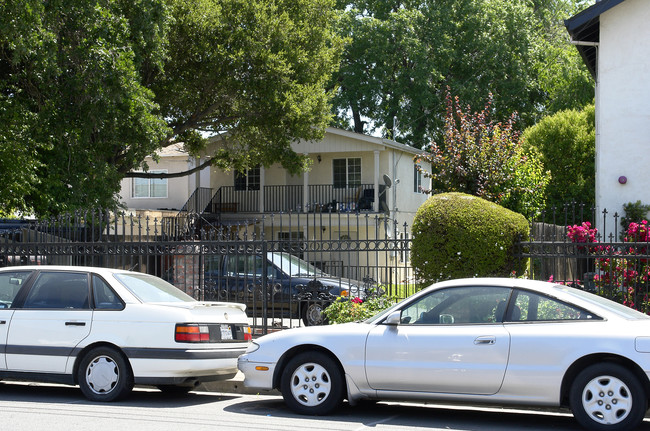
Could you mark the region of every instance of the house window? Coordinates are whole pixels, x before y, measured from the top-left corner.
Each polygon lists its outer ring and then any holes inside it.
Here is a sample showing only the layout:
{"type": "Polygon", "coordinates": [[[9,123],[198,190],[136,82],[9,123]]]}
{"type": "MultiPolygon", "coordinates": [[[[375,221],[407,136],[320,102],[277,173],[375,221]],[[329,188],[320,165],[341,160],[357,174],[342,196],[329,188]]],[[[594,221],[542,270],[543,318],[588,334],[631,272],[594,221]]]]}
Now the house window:
{"type": "Polygon", "coordinates": [[[260,181],[261,175],[260,166],[247,170],[243,172],[235,171],[234,185],[235,189],[240,191],[245,190],[260,190],[260,181]]]}
{"type": "MultiPolygon", "coordinates": [[[[165,178],[139,178],[135,177],[133,183],[132,197],[137,198],[168,198],[168,180],[165,178]]],[[[167,173],[167,170],[151,170],[150,173],[167,173]]]]}
{"type": "Polygon", "coordinates": [[[414,167],[414,187],[413,191],[416,193],[423,193],[422,184],[422,173],[420,170],[420,165],[415,164],[414,167]]]}
{"type": "Polygon", "coordinates": [[[353,188],[361,185],[361,158],[347,158],[343,159],[333,159],[333,184],[334,188],[353,188]]]}

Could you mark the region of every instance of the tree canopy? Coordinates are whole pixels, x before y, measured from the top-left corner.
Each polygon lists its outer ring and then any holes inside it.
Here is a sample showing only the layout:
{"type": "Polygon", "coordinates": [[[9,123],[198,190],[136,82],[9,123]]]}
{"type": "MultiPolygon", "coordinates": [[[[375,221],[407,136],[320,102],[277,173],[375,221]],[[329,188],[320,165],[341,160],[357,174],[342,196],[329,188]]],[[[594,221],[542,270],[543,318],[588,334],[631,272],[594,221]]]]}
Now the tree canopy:
{"type": "Polygon", "coordinates": [[[100,0],[91,3],[83,0],[3,0],[0,4],[0,158],[5,180],[0,188],[4,214],[19,210],[45,214],[91,206],[113,204],[122,178],[142,166],[144,158],[165,146],[182,140],[192,153],[204,149],[209,133],[228,133],[228,145],[212,155],[211,162],[223,167],[237,168],[278,162],[294,173],[302,167],[303,159],[290,150],[291,141],[320,138],[331,119],[327,83],[338,65],[342,40],[333,30],[337,15],[331,0],[100,0]]]}
{"type": "Polygon", "coordinates": [[[349,37],[339,71],[334,78],[337,91],[334,101],[337,125],[368,133],[378,132],[389,138],[421,148],[433,140],[441,140],[444,132],[445,104],[445,88],[449,87],[453,93],[472,106],[479,106],[488,91],[494,95],[497,117],[505,118],[513,112],[519,112],[522,127],[532,125],[543,116],[561,109],[581,107],[593,99],[593,83],[576,50],[569,43],[562,21],[585,6],[585,0],[414,0],[359,0],[339,2],[344,15],[340,25],[342,35],[349,37]]]}

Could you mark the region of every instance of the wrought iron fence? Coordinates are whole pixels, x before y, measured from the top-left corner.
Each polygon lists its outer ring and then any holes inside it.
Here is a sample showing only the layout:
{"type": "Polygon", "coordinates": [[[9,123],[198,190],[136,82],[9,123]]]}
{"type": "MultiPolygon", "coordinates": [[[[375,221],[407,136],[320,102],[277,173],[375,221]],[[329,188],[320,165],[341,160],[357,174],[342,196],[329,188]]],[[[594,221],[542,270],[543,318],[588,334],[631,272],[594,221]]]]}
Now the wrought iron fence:
{"type": "Polygon", "coordinates": [[[233,219],[201,224],[201,214],[189,213],[184,217],[154,218],[124,213],[89,211],[67,215],[55,219],[23,221],[0,231],[0,266],[27,264],[93,266],[128,269],[157,275],[198,299],[245,302],[252,322],[264,334],[271,326],[288,327],[314,323],[319,311],[344,291],[349,295],[362,296],[371,289],[380,288],[388,295],[403,298],[415,292],[415,277],[409,263],[410,240],[407,226],[398,226],[382,214],[330,213],[271,214],[255,219],[233,219]]]}
{"type": "Polygon", "coordinates": [[[529,259],[528,277],[540,280],[551,280],[594,292],[646,313],[650,312],[649,288],[650,284],[650,234],[647,223],[641,220],[626,222],[627,226],[621,226],[621,215],[604,210],[598,213],[583,206],[568,205],[551,215],[543,215],[539,218],[547,222],[532,222],[530,238],[520,242],[518,252],[520,258],[529,259]]]}

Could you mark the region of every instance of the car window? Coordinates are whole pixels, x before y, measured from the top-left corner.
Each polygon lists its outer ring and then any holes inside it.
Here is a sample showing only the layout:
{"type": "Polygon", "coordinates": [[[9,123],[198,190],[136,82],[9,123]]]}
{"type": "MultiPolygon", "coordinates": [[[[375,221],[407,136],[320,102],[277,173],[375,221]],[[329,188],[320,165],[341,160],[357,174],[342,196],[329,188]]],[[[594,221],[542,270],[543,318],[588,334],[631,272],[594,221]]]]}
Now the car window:
{"type": "Polygon", "coordinates": [[[145,303],[154,302],[196,302],[196,300],[171,284],[157,277],[141,273],[132,272],[134,273],[117,273],[113,276],[134,295],[141,301],[145,303]]]}
{"type": "Polygon", "coordinates": [[[283,253],[273,252],[267,254],[268,260],[271,262],[283,272],[292,277],[302,277],[323,276],[327,275],[314,266],[307,262],[299,258],[288,253],[283,253]]]}
{"type": "Polygon", "coordinates": [[[124,308],[124,304],[110,286],[100,277],[93,274],[92,279],[93,291],[95,308],[103,310],[120,310],[124,308]]]}
{"type": "Polygon", "coordinates": [[[0,276],[0,308],[11,308],[14,300],[19,291],[27,279],[33,272],[29,271],[22,271],[18,272],[3,272],[0,276]]]}
{"type": "Polygon", "coordinates": [[[532,292],[524,291],[518,291],[516,295],[514,306],[508,320],[513,321],[557,321],[595,319],[601,320],[600,318],[580,308],[565,303],[549,297],[532,292]]]}
{"type": "Polygon", "coordinates": [[[86,273],[57,272],[41,272],[31,288],[24,303],[23,308],[62,309],[89,309],[89,294],[88,277],[86,273]]]}
{"type": "Polygon", "coordinates": [[[501,322],[505,308],[499,304],[505,304],[512,289],[504,287],[478,286],[466,286],[437,290],[426,296],[419,299],[402,310],[401,319],[402,324],[472,324],[501,322]]]}
{"type": "Polygon", "coordinates": [[[258,277],[262,275],[262,262],[260,256],[250,255],[234,255],[228,257],[226,268],[227,274],[230,276],[241,276],[258,277]]]}
{"type": "Polygon", "coordinates": [[[641,319],[646,320],[650,318],[647,314],[642,313],[623,304],[619,303],[598,295],[581,290],[561,285],[555,285],[556,288],[564,292],[577,297],[581,299],[605,308],[609,311],[613,312],[624,318],[637,320],[641,319]]]}

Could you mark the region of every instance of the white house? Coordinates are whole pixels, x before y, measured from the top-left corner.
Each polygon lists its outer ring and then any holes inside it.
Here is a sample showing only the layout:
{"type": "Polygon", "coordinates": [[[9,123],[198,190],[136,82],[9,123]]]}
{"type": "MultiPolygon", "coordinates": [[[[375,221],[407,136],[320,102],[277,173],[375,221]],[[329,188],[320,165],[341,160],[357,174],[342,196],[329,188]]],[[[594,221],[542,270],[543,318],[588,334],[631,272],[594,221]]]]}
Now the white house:
{"type": "MultiPolygon", "coordinates": [[[[416,211],[428,196],[421,191],[430,188],[429,181],[417,170],[413,158],[422,151],[387,139],[360,134],[329,127],[322,142],[299,142],[293,145],[293,150],[313,159],[312,170],[299,175],[291,175],[279,165],[251,169],[247,172],[223,171],[215,167],[188,176],[165,179],[127,178],[123,180],[120,195],[121,201],[129,210],[174,211],[190,208],[199,212],[219,212],[228,218],[243,218],[266,213],[292,212],[297,213],[330,212],[338,213],[367,212],[386,214],[398,222],[410,224],[416,211]],[[197,191],[206,189],[208,193],[198,199],[197,191]]],[[[174,173],[192,169],[200,162],[186,153],[180,143],[157,152],[158,162],[149,156],[146,161],[151,173],[174,173]]],[[[216,138],[211,145],[219,145],[216,138]]]]}
{"type": "Polygon", "coordinates": [[[293,145],[293,150],[311,158],[313,163],[310,171],[292,176],[279,165],[252,169],[245,173],[226,172],[213,168],[210,174],[210,187],[214,190],[213,209],[208,211],[220,211],[223,217],[240,218],[248,214],[277,213],[336,213],[367,212],[384,214],[400,224],[412,222],[415,212],[427,197],[421,190],[429,188],[429,183],[415,167],[413,158],[422,151],[391,140],[356,133],[334,128],[328,128],[322,141],[316,142],[300,142],[293,145]]]}
{"type": "Polygon", "coordinates": [[[650,72],[650,0],[601,0],[585,10],[565,21],[565,26],[596,81],[595,99],[596,103],[596,202],[598,215],[606,208],[610,215],[615,214],[624,215],[623,204],[640,200],[645,204],[650,204],[650,185],[648,171],[650,160],[650,72]]]}
{"type": "MultiPolygon", "coordinates": [[[[183,177],[164,179],[132,178],[125,178],[121,184],[120,201],[131,211],[139,211],[140,213],[163,214],[177,213],[185,204],[194,191],[203,184],[209,188],[209,169],[205,169],[199,173],[183,177]]],[[[196,166],[197,161],[194,157],[190,157],[184,149],[182,144],[175,144],[161,150],[157,154],[158,162],[151,157],[147,157],[146,162],[149,167],[148,173],[173,173],[185,171],[196,166]]]]}
{"type": "MultiPolygon", "coordinates": [[[[404,265],[409,257],[402,252],[394,252],[398,240],[408,240],[415,212],[429,196],[422,191],[430,188],[430,183],[416,167],[414,156],[421,154],[421,150],[389,140],[328,127],[323,140],[316,142],[298,142],[293,145],[293,150],[313,159],[311,171],[292,176],[279,165],[253,168],[245,172],[223,171],[215,167],[203,170],[201,174],[164,180],[125,179],[122,184],[122,200],[132,213],[163,219],[170,232],[201,229],[215,232],[225,228],[240,238],[265,238],[334,275],[356,276],[354,268],[404,265]]],[[[150,172],[181,172],[201,162],[191,158],[178,146],[172,150],[160,153],[158,163],[148,159],[150,172]]],[[[215,138],[210,146],[219,146],[219,138],[215,138]]],[[[376,281],[386,278],[378,275],[376,281]]]]}

